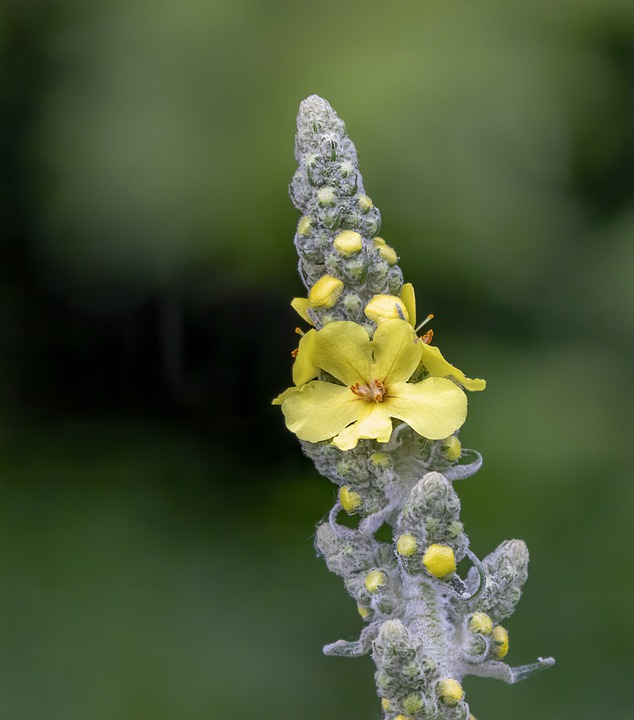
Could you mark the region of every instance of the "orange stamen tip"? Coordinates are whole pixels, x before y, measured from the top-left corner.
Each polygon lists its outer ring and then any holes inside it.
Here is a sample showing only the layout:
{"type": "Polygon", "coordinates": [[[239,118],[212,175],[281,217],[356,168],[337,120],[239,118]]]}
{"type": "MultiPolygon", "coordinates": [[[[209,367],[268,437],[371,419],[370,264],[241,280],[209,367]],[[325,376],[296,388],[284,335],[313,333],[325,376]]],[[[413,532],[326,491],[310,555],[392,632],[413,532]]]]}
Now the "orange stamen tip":
{"type": "Polygon", "coordinates": [[[303,330],[299,327],[296,327],[294,331],[297,335],[303,336],[305,334],[303,330]]]}
{"type": "Polygon", "coordinates": [[[430,330],[421,336],[420,335],[420,340],[425,344],[431,344],[434,334],[433,330],[430,330]]]}
{"type": "Polygon", "coordinates": [[[299,348],[297,348],[292,351],[291,352],[291,356],[294,358],[296,358],[298,354],[299,350],[299,348]]]}

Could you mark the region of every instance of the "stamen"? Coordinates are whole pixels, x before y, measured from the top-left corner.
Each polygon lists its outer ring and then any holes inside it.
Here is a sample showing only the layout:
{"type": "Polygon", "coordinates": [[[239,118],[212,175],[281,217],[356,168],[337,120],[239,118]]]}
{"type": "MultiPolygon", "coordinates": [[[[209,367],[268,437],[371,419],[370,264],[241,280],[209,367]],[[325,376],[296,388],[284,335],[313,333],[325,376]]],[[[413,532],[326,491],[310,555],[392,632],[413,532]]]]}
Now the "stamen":
{"type": "Polygon", "coordinates": [[[425,325],[434,318],[434,314],[430,313],[415,329],[416,333],[417,332],[425,325]]]}
{"type": "Polygon", "coordinates": [[[420,340],[425,344],[431,344],[434,334],[433,330],[430,329],[430,330],[425,333],[421,336],[420,335],[420,340]]]}
{"type": "Polygon", "coordinates": [[[298,354],[299,350],[299,348],[295,348],[295,349],[291,351],[291,356],[294,358],[296,358],[298,354]]]}
{"type": "Polygon", "coordinates": [[[369,386],[358,383],[353,384],[350,389],[353,393],[367,402],[382,402],[386,393],[386,389],[382,381],[373,378],[369,386]]]}
{"type": "Polygon", "coordinates": [[[300,327],[296,327],[294,331],[297,335],[302,336],[306,335],[305,334],[305,333],[300,327]]]}

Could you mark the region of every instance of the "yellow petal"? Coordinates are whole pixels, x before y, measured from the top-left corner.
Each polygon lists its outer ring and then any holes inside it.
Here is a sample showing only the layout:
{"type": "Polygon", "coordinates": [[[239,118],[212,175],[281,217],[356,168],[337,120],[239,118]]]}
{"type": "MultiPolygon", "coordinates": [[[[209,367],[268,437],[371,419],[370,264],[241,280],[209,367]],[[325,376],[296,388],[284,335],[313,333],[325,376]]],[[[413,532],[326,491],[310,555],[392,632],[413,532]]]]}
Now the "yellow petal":
{"type": "Polygon", "coordinates": [[[370,339],[367,331],[357,324],[349,321],[336,321],[319,330],[311,353],[313,363],[327,372],[348,386],[352,385],[358,382],[368,385],[370,381],[371,353],[370,339]]]}
{"type": "Polygon", "coordinates": [[[408,323],[402,320],[389,320],[380,324],[374,334],[372,342],[374,357],[373,377],[381,380],[389,389],[391,384],[395,382],[404,382],[408,380],[419,365],[422,351],[413,329],[408,323]]]}
{"type": "Polygon", "coordinates": [[[314,347],[317,331],[313,329],[303,335],[299,343],[298,353],[292,371],[293,380],[296,385],[302,385],[318,376],[318,367],[312,362],[312,351],[314,347]]]}
{"type": "Polygon", "coordinates": [[[272,401],[272,405],[282,405],[285,399],[295,392],[299,389],[295,387],[291,387],[283,392],[272,401]]]}
{"type": "Polygon", "coordinates": [[[366,403],[351,392],[349,388],[322,381],[313,381],[285,395],[282,405],[287,427],[301,439],[312,442],[318,442],[332,438],[352,422],[357,420],[366,403]]]}
{"type": "Polygon", "coordinates": [[[333,308],[344,289],[344,284],[341,280],[330,275],[324,275],[314,284],[309,292],[308,299],[311,307],[318,307],[333,308]]]}
{"type": "Polygon", "coordinates": [[[293,299],[291,303],[291,307],[297,312],[299,316],[309,324],[314,325],[312,318],[308,315],[308,309],[310,308],[310,304],[307,298],[302,298],[298,297],[293,299]]]}
{"type": "Polygon", "coordinates": [[[486,385],[486,381],[482,379],[471,379],[466,377],[463,372],[445,360],[437,347],[428,345],[421,343],[422,347],[422,364],[431,376],[442,377],[452,376],[468,390],[473,391],[480,391],[485,389],[486,385]]]}
{"type": "Polygon", "coordinates": [[[415,293],[413,285],[410,283],[405,283],[402,287],[400,298],[406,308],[409,321],[413,328],[416,326],[416,308],[415,293]]]}
{"type": "Polygon", "coordinates": [[[392,421],[383,403],[366,402],[361,400],[363,407],[361,411],[361,416],[357,421],[340,432],[333,440],[333,444],[342,450],[349,450],[355,448],[359,439],[375,439],[381,442],[388,442],[391,436],[392,428],[392,421]]]}
{"type": "Polygon", "coordinates": [[[467,411],[467,398],[463,391],[451,381],[444,378],[432,377],[418,383],[396,383],[388,386],[388,394],[382,402],[391,416],[404,421],[422,436],[431,439],[443,439],[454,433],[465,422],[467,411]]]}
{"type": "Polygon", "coordinates": [[[364,312],[369,319],[378,324],[391,319],[402,319],[409,320],[408,312],[403,302],[397,296],[382,294],[377,294],[372,297],[365,307],[364,312]]]}

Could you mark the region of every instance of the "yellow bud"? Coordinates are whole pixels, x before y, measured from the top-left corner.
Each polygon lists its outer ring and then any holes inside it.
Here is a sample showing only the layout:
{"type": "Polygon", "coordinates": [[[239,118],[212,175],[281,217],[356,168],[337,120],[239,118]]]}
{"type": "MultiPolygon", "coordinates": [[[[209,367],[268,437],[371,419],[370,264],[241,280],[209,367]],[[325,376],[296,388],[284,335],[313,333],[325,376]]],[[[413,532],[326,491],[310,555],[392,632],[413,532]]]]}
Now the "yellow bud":
{"type": "Polygon", "coordinates": [[[423,557],[423,563],[430,574],[438,578],[442,578],[456,571],[455,555],[452,548],[446,545],[432,544],[427,549],[423,557]]]}
{"type": "Polygon", "coordinates": [[[339,499],[343,508],[347,513],[352,514],[360,505],[362,501],[361,495],[357,492],[353,490],[348,486],[342,486],[339,491],[339,499]]]}
{"type": "Polygon", "coordinates": [[[391,708],[391,704],[390,700],[386,698],[382,698],[381,701],[381,705],[384,712],[388,712],[391,708]]]}
{"type": "Polygon", "coordinates": [[[372,570],[367,576],[365,580],[365,586],[369,593],[375,593],[379,588],[385,584],[386,580],[386,574],[379,570],[372,570]]]}
{"type": "Polygon", "coordinates": [[[464,696],[464,692],[460,684],[456,680],[449,678],[439,681],[437,688],[437,692],[440,700],[445,704],[451,706],[457,705],[464,696]]]}
{"type": "Polygon", "coordinates": [[[370,614],[371,610],[369,608],[359,605],[357,607],[358,612],[362,619],[366,619],[370,614]]]}
{"type": "Polygon", "coordinates": [[[493,624],[491,618],[486,613],[480,612],[474,612],[469,619],[468,624],[469,630],[486,635],[490,635],[493,629],[493,624]]]}
{"type": "Polygon", "coordinates": [[[319,190],[316,195],[317,200],[319,205],[323,206],[326,205],[334,205],[336,201],[336,195],[332,187],[324,187],[319,190]]]}
{"type": "Polygon", "coordinates": [[[381,257],[389,265],[394,265],[398,261],[398,257],[395,250],[390,246],[386,244],[376,246],[381,257]]]}
{"type": "Polygon", "coordinates": [[[313,222],[313,217],[307,215],[300,218],[297,229],[298,234],[303,235],[307,234],[310,230],[312,226],[313,222]]]}
{"type": "Polygon", "coordinates": [[[383,321],[391,319],[403,319],[409,322],[409,316],[406,307],[399,297],[391,295],[379,294],[373,296],[366,306],[364,311],[366,316],[377,324],[383,321]]]}
{"type": "Polygon", "coordinates": [[[450,461],[454,461],[458,459],[461,455],[461,443],[458,438],[454,435],[453,435],[443,441],[443,449],[446,456],[450,461]]]}
{"type": "Polygon", "coordinates": [[[494,645],[494,652],[499,658],[503,658],[507,655],[509,648],[509,640],[508,631],[502,626],[497,625],[492,632],[492,637],[494,645]]]}
{"type": "Polygon", "coordinates": [[[469,716],[469,720],[476,720],[476,719],[471,713],[469,716]]]}
{"type": "Polygon", "coordinates": [[[396,716],[395,720],[411,720],[410,718],[404,715],[400,714],[397,716],[396,716]]]}
{"type": "Polygon", "coordinates": [[[409,556],[415,553],[417,546],[416,538],[410,534],[404,534],[398,538],[397,545],[397,551],[400,555],[409,556]]]}
{"type": "Polygon", "coordinates": [[[344,286],[342,281],[330,275],[325,275],[316,282],[311,289],[308,296],[309,303],[313,307],[322,307],[329,308],[333,307],[336,303],[343,290],[344,286]]]}
{"type": "Polygon", "coordinates": [[[363,246],[362,236],[358,233],[350,230],[344,230],[335,237],[334,244],[335,249],[342,255],[346,257],[359,252],[363,246]]]}
{"type": "Polygon", "coordinates": [[[357,203],[359,208],[364,214],[368,212],[373,207],[373,203],[371,199],[367,196],[362,194],[358,194],[356,200],[357,198],[357,203]]]}
{"type": "Polygon", "coordinates": [[[386,469],[390,467],[391,463],[391,457],[386,453],[377,452],[370,455],[370,460],[372,464],[382,469],[386,469]]]}
{"type": "Polygon", "coordinates": [[[379,248],[377,247],[384,246],[387,244],[383,238],[376,236],[373,240],[374,247],[379,248]]]}

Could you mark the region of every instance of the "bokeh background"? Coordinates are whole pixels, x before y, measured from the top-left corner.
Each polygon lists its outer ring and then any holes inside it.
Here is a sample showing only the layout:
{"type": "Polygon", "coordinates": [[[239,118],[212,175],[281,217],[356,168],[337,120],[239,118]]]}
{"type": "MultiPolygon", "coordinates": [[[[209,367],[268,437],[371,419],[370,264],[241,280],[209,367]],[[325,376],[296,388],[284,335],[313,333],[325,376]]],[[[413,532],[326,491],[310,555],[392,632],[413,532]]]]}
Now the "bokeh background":
{"type": "Polygon", "coordinates": [[[383,213],[382,236],[399,251],[406,278],[416,284],[420,313],[434,311],[436,337],[449,359],[490,385],[472,400],[462,442],[485,455],[484,469],[458,488],[473,549],[483,557],[505,538],[524,538],[532,551],[531,575],[520,607],[510,622],[512,664],[554,654],[558,666],[515,688],[476,678],[464,683],[477,719],[629,720],[634,665],[632,423],[634,326],[634,7],[631,0],[439,0],[282,2],[249,0],[7,0],[0,6],[2,239],[0,256],[0,719],[12,720],[191,720],[299,717],[305,720],[379,720],[370,660],[326,659],[320,646],[361,629],[354,604],[312,549],[313,528],[332,504],[335,489],[306,462],[270,399],[289,384],[295,321],[288,300],[301,292],[292,242],[297,216],[285,190],[294,170],[293,141],[296,106],[309,93],[324,95],[344,118],[358,149],[367,190],[383,213]]]}

